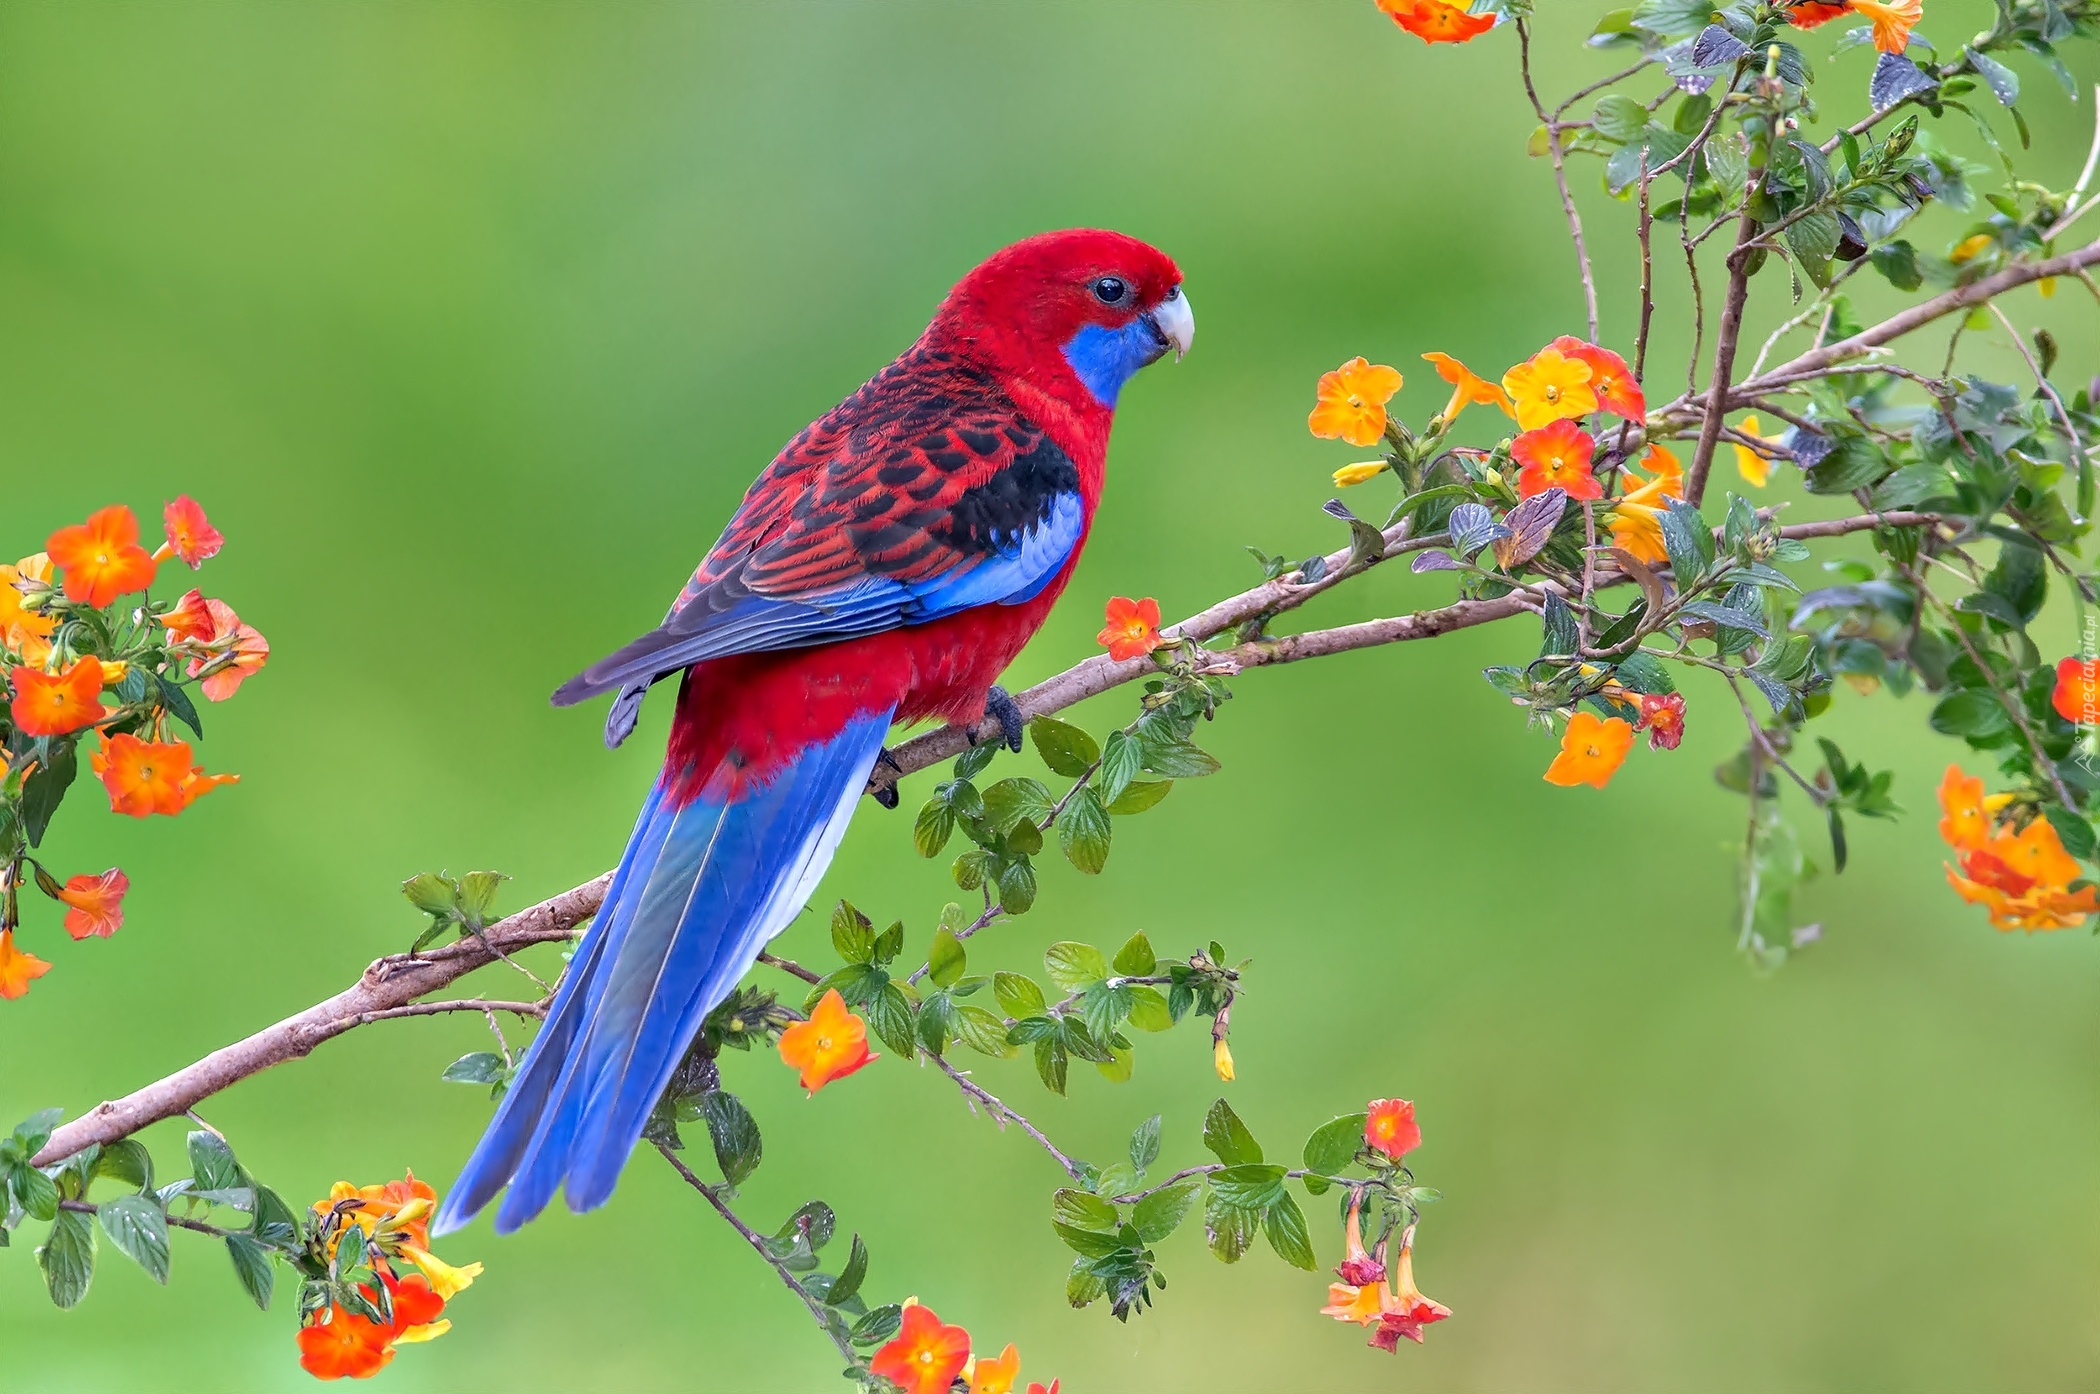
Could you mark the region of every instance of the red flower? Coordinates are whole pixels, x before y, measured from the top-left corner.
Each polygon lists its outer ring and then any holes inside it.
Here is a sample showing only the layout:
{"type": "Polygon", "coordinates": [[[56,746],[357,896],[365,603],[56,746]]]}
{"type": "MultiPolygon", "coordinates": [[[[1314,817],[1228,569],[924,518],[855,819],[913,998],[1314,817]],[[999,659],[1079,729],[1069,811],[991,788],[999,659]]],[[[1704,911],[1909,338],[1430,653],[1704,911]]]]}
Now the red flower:
{"type": "Polygon", "coordinates": [[[1517,490],[1519,498],[1529,498],[1555,487],[1563,488],[1571,500],[1593,500],[1602,497],[1602,484],[1592,474],[1593,439],[1569,419],[1563,418],[1517,436],[1511,446],[1511,456],[1521,467],[1517,490]]]}
{"type": "Polygon", "coordinates": [[[157,568],[152,558],[138,543],[139,530],[136,517],[126,505],[114,505],[94,512],[84,524],[60,528],[51,535],[45,547],[53,564],[64,570],[64,593],[73,601],[98,607],[107,606],[123,594],[149,588],[157,568]]]}
{"type": "Polygon", "coordinates": [[[1108,648],[1111,659],[1119,661],[1140,657],[1152,652],[1167,642],[1157,631],[1161,616],[1158,602],[1150,597],[1136,601],[1117,595],[1108,601],[1105,610],[1106,625],[1097,636],[1097,641],[1108,648]]]}
{"type": "Polygon", "coordinates": [[[118,868],[112,868],[98,876],[81,875],[70,878],[57,898],[69,908],[64,920],[64,928],[76,940],[92,937],[108,937],[121,927],[123,920],[122,902],[129,889],[128,875],[118,868]]]}
{"type": "Polygon", "coordinates": [[[98,699],[104,677],[99,659],[88,655],[75,661],[64,673],[50,676],[30,667],[15,667],[11,673],[15,695],[9,710],[19,732],[32,736],[60,736],[90,726],[109,715],[98,699]]]}
{"type": "Polygon", "coordinates": [[[878,1057],[868,1052],[866,1021],[846,1008],[841,994],[835,989],[828,990],[815,1006],[809,1019],[786,1028],[781,1037],[778,1048],[783,1062],[799,1070],[803,1087],[813,1093],[827,1084],[855,1072],[878,1057]]]}
{"type": "Polygon", "coordinates": [[[178,642],[190,641],[209,642],[216,630],[216,622],[208,602],[199,590],[193,588],[182,596],[173,609],[158,617],[159,621],[168,631],[171,638],[178,642]]]}
{"type": "Polygon", "coordinates": [[[164,508],[164,529],[167,541],[162,553],[171,552],[194,570],[221,550],[224,544],[223,535],[211,525],[202,507],[191,497],[184,494],[164,508]]]}
{"type": "Polygon", "coordinates": [[[1551,345],[1568,358],[1583,362],[1592,369],[1589,385],[1601,409],[1635,422],[1645,420],[1645,396],[1624,359],[1615,353],[1570,336],[1559,336],[1551,345]]]}
{"type": "Polygon", "coordinates": [[[1635,730],[1648,729],[1650,750],[1679,748],[1684,732],[1685,699],[1680,693],[1664,694],[1640,694],[1639,699],[1639,719],[1635,725],[1635,730]]]}
{"type": "Polygon", "coordinates": [[[964,1327],[943,1325],[932,1310],[915,1302],[904,1307],[899,1334],[878,1350],[868,1366],[873,1373],[893,1381],[908,1394],[948,1394],[950,1386],[969,1360],[970,1338],[964,1327]]]}
{"type": "Polygon", "coordinates": [[[1451,1316],[1451,1309],[1428,1298],[1417,1289],[1413,1278],[1411,1245],[1403,1244],[1396,1265],[1395,1293],[1382,1294],[1383,1311],[1368,1343],[1372,1347],[1390,1352],[1396,1351],[1398,1339],[1404,1337],[1419,1344],[1423,1342],[1423,1327],[1451,1316]]]}
{"type": "Polygon", "coordinates": [[[1369,1104],[1365,1129],[1365,1143],[1395,1161],[1421,1143],[1422,1135],[1415,1118],[1415,1109],[1411,1101],[1392,1099],[1378,1099],[1369,1104]]]}
{"type": "Polygon", "coordinates": [[[2080,726],[2100,725],[2100,660],[2065,657],[2056,666],[2056,681],[2052,696],[2053,708],[2067,721],[2080,726]]]}
{"type": "Polygon", "coordinates": [[[1820,3],[1815,0],[1803,0],[1788,15],[1788,22],[1796,28],[1811,29],[1836,19],[1848,12],[1848,5],[1841,3],[1820,3]]]}
{"type": "Polygon", "coordinates": [[[222,701],[232,697],[243,681],[263,666],[270,652],[267,640],[251,626],[242,622],[230,606],[217,599],[202,601],[213,625],[208,642],[215,651],[211,657],[192,658],[186,671],[194,678],[208,667],[214,669],[199,685],[208,700],[222,701]],[[227,664],[225,655],[231,655],[232,661],[227,664]]]}
{"type": "Polygon", "coordinates": [[[388,1327],[379,1325],[368,1318],[337,1305],[330,1307],[327,1321],[301,1327],[296,1337],[301,1367],[318,1379],[369,1378],[391,1361],[395,1353],[388,1327]]]}

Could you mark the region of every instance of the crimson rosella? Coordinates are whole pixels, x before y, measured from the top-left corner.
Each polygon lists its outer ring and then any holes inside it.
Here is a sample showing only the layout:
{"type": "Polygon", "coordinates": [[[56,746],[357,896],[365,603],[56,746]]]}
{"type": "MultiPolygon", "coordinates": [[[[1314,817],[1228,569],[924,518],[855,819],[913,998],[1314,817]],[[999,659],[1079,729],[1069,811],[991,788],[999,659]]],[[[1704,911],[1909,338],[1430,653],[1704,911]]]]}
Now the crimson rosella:
{"type": "Polygon", "coordinates": [[[932,718],[975,725],[990,709],[1017,750],[1021,715],[994,681],[1041,624],[1077,564],[1102,489],[1106,447],[1118,394],[1138,369],[1191,344],[1194,322],[1175,262],[1149,245],[1111,231],[1077,230],[1037,235],[998,252],[955,285],[918,341],[846,400],[794,437],[758,479],[662,624],[560,687],[557,706],[614,692],[607,743],[627,735],[651,683],[681,676],[667,753],[593,924],[577,948],[540,1033],[437,1220],[439,1231],[460,1227],[507,1186],[495,1222],[504,1233],[537,1216],[560,1186],[577,1212],[605,1202],[656,1101],[707,1016],[802,908],[829,863],[894,723],[932,718]]]}

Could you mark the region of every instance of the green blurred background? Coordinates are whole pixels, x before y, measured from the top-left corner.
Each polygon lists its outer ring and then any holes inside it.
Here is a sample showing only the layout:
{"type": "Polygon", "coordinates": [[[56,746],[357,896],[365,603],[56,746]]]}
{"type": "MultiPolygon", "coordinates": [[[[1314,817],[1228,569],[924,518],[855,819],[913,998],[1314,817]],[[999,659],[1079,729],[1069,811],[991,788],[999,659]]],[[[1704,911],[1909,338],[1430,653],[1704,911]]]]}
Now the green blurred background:
{"type": "MultiPolygon", "coordinates": [[[[1202,330],[1194,353],[1126,394],[1101,521],[1069,597],[1013,675],[1030,682],[1090,653],[1102,596],[1149,593],[1180,615],[1255,579],[1244,542],[1297,556],[1336,545],[1326,473],[1353,453],[1305,434],[1314,376],[1357,352],[1408,370],[1401,406],[1419,421],[1443,396],[1417,354],[1442,348],[1492,372],[1581,323],[1570,252],[1516,79],[1514,33],[1429,51],[1361,3],[30,6],[0,7],[0,390],[8,557],[101,503],[197,495],[231,540],[203,578],[272,639],[270,668],[209,719],[203,759],[244,778],[177,821],[130,822],[77,797],[49,844],[66,871],[123,863],[136,884],[118,937],[74,946],[35,908],[25,942],[56,965],[25,1000],[0,1006],[0,1115],[88,1107],[338,989],[417,927],[396,885],[420,868],[504,868],[515,907],[608,866],[653,769],[665,711],[616,756],[600,748],[596,714],[546,706],[558,679],[651,623],[778,443],[909,342],[951,280],[1003,242],[1055,225],[1114,225],[1179,257],[1202,330]]],[[[2094,946],[2086,933],[2003,938],[1943,886],[1930,792],[1954,748],[1924,734],[1922,703],[1842,697],[1826,724],[1857,758],[1897,766],[1906,822],[1854,828],[1853,870],[1803,897],[1826,942],[1771,978],[1747,970],[1728,926],[1741,806],[1707,777],[1741,735],[1724,693],[1695,686],[1685,748],[1635,756],[1606,793],[1542,784],[1550,749],[1476,674],[1537,642],[1524,624],[1250,675],[1207,739],[1227,769],[1125,824],[1098,880],[1050,867],[1039,909],[978,950],[1025,968],[1051,940],[1148,934],[1167,953],[1215,938],[1257,962],[1235,1024],[1235,1104],[1274,1152],[1374,1094],[1415,1098],[1427,1136],[1416,1168],[1447,1196],[1423,1226],[1418,1276],[1457,1316],[1394,1361],[1318,1315],[1324,1283],[1259,1252],[1226,1270],[1191,1225],[1162,1248],[1172,1287],[1141,1321],[1066,1309],[1044,1156],[968,1113],[946,1081],[889,1062],[809,1101],[775,1060],[734,1057],[726,1073],[765,1125],[768,1157],[744,1202],[766,1224],[821,1194],[873,1247],[872,1294],[920,1297],[1068,1390],[2074,1388],[2100,1377],[2094,946]]],[[[443,1247],[488,1266],[444,1341],[407,1350],[381,1378],[396,1389],[835,1389],[835,1360],[776,1282],[664,1167],[640,1160],[603,1213],[556,1213],[503,1241],[481,1224],[443,1247]]],[[[52,1310],[26,1245],[0,1256],[0,1338],[12,1385],[46,1391],[299,1389],[289,1297],[257,1314],[212,1246],[182,1234],[168,1291],[110,1255],[80,1310],[52,1310]]],[[[479,1020],[424,1019],[359,1031],[205,1106],[256,1172],[298,1202],[340,1178],[451,1177],[489,1109],[438,1071],[488,1038],[479,1020]]],[[[1070,1099],[1046,1097],[1023,1060],[978,1070],[1079,1152],[1107,1160],[1144,1116],[1165,1113],[1168,1163],[1200,1160],[1198,1121],[1217,1088],[1200,1028],[1149,1041],[1126,1086],[1077,1067],[1070,1099]]],[[[823,888],[924,934],[953,887],[909,848],[909,817],[866,808],[823,888]]],[[[1602,197],[1595,164],[1578,167],[1614,346],[1631,347],[1631,210],[1602,197]]],[[[2037,178],[2068,185],[2092,128],[2039,67],[2024,60],[2037,178]]],[[[1542,86],[1563,93],[1617,64],[1578,45],[1601,6],[1553,2],[1541,24],[1542,86]]],[[[1449,583],[1392,569],[1304,613],[1311,625],[1435,604],[1449,583]]],[[[2100,362],[2092,303],[2073,286],[2009,308],[2055,326],[2072,383],[2100,362]]],[[[1685,339],[1673,288],[1660,318],[1650,397],[1679,380],[1685,339]]],[[[1870,54],[1823,64],[1822,102],[1856,115],[1870,54]]],[[[1926,31],[1953,45],[1989,7],[1931,0],[1926,31]]],[[[785,940],[788,953],[826,954],[815,915],[785,940]]],[[[1097,729],[1128,719],[1120,693],[1081,712],[1097,729]]],[[[1973,362],[2014,380],[2002,335],[1973,362]]],[[[148,1135],[174,1166],[179,1129],[148,1135]]]]}

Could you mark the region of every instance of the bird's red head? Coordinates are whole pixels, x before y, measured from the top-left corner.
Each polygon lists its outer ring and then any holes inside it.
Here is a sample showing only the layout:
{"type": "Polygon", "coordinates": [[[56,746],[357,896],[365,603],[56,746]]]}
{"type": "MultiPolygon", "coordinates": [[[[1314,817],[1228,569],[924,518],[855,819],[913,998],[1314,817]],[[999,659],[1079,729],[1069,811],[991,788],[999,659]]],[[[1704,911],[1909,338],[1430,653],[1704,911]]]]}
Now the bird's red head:
{"type": "Polygon", "coordinates": [[[1077,229],[1040,234],[1002,249],[963,278],[947,296],[928,331],[929,341],[980,362],[1009,382],[1032,385],[1083,417],[1112,410],[1122,386],[1139,369],[1171,351],[1185,354],[1193,338],[1194,322],[1176,264],[1165,254],[1138,239],[1107,230],[1077,229]]]}

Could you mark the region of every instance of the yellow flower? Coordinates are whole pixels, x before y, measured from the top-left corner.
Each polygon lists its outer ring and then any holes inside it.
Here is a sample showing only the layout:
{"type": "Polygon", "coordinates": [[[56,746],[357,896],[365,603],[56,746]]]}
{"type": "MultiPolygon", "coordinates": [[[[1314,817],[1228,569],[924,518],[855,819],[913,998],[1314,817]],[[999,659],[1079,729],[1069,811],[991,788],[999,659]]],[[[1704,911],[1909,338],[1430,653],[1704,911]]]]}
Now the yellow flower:
{"type": "Polygon", "coordinates": [[[1992,245],[1994,238],[1988,233],[1978,233],[1965,238],[1953,248],[1949,255],[1950,261],[1958,265],[1969,261],[1992,245]]]}
{"type": "Polygon", "coordinates": [[[412,1244],[403,1244],[400,1249],[401,1254],[422,1271],[434,1292],[442,1299],[449,1302],[459,1292],[470,1286],[483,1273],[484,1264],[476,1262],[460,1267],[449,1265],[426,1250],[412,1244]]]}
{"type": "Polygon", "coordinates": [[[1590,365],[1548,346],[1526,362],[1511,368],[1501,382],[1513,403],[1518,425],[1525,431],[1541,428],[1557,420],[1579,417],[1597,409],[1598,401],[1591,386],[1592,370],[1590,365]]]}
{"type": "Polygon", "coordinates": [[[1432,363],[1440,377],[1453,385],[1453,392],[1446,407],[1439,415],[1446,425],[1455,420],[1466,405],[1475,403],[1498,405],[1507,415],[1515,415],[1507,396],[1501,387],[1476,375],[1461,362],[1440,351],[1422,354],[1424,359],[1432,363]]]}
{"type": "Polygon", "coordinates": [[[445,1334],[452,1328],[452,1322],[447,1317],[434,1322],[408,1327],[392,1338],[394,1344],[406,1344],[427,1342],[445,1334]]]}
{"type": "MultiPolygon", "coordinates": [[[[1670,498],[1683,496],[1683,470],[1675,456],[1662,445],[1652,445],[1644,464],[1657,472],[1655,478],[1644,480],[1612,503],[1611,529],[1614,546],[1651,565],[1666,565],[1668,558],[1659,520],[1670,498]]],[[[1629,468],[1622,477],[1630,483],[1640,479],[1629,468]]]]}
{"type": "Polygon", "coordinates": [[[1384,471],[1387,467],[1384,461],[1369,461],[1347,465],[1333,472],[1333,483],[1338,487],[1349,487],[1369,481],[1384,471]]]}
{"type": "Polygon", "coordinates": [[[1233,1082],[1235,1078],[1235,1071],[1233,1058],[1226,1040],[1218,1039],[1214,1047],[1214,1065],[1218,1078],[1223,1082],[1233,1082]]]}
{"type": "Polygon", "coordinates": [[[1388,365],[1371,365],[1361,355],[1320,377],[1316,390],[1317,402],[1308,419],[1309,430],[1317,437],[1328,439],[1340,438],[1360,448],[1375,445],[1385,431],[1387,420],[1385,405],[1403,386],[1402,374],[1388,365]]]}
{"type": "MultiPolygon", "coordinates": [[[[1770,470],[1770,459],[1748,446],[1739,443],[1734,445],[1740,475],[1750,486],[1762,488],[1768,484],[1770,470]]],[[[1746,417],[1736,428],[1738,433],[1761,441],[1767,439],[1760,434],[1759,418],[1753,414],[1746,417]]]]}

